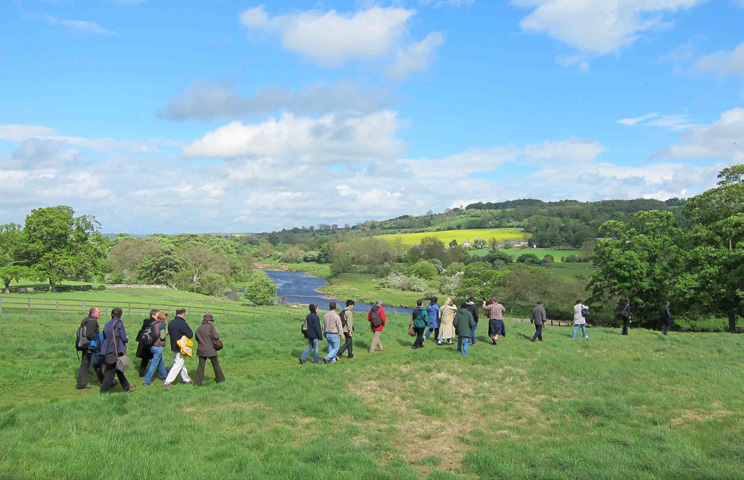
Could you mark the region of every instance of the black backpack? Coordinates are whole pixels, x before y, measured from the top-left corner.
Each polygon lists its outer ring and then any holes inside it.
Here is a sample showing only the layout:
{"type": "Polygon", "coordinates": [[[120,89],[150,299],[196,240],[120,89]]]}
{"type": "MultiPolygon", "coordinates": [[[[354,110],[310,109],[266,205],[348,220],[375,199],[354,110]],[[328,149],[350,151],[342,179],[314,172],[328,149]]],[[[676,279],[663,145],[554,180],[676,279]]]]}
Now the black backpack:
{"type": "Polygon", "coordinates": [[[340,320],[341,318],[342,327],[347,330],[348,322],[346,319],[346,317],[347,309],[346,311],[345,309],[341,311],[340,320]]]}
{"type": "Polygon", "coordinates": [[[88,329],[90,321],[83,321],[83,322],[76,332],[76,351],[83,351],[87,352],[90,346],[90,339],[86,336],[89,334],[88,329]]]}
{"type": "Polygon", "coordinates": [[[137,338],[138,342],[146,346],[151,346],[158,340],[158,335],[156,335],[155,326],[157,322],[153,322],[151,325],[142,328],[139,333],[137,338]]]}

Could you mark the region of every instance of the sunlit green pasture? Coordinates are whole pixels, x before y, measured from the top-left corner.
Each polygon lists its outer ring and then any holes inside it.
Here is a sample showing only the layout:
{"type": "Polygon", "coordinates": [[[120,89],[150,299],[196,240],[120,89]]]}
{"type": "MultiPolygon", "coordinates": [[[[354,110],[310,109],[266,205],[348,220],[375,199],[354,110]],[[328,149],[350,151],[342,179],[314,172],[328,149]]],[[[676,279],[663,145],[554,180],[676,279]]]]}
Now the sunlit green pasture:
{"type": "Polygon", "coordinates": [[[466,229],[415,233],[384,235],[379,236],[376,238],[382,238],[389,242],[394,243],[399,239],[403,245],[415,245],[420,244],[421,239],[427,237],[434,237],[441,241],[447,246],[454,238],[460,246],[467,240],[472,244],[476,238],[482,238],[487,242],[494,238],[498,241],[510,240],[521,241],[529,239],[531,234],[525,232],[520,228],[492,228],[490,229],[466,229]]]}

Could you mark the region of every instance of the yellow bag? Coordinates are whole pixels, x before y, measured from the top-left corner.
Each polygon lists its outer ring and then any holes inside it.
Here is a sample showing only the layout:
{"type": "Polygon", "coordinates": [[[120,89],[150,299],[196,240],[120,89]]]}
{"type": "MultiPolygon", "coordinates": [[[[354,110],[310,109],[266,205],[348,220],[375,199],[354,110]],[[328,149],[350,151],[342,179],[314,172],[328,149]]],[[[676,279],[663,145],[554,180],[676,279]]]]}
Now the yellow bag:
{"type": "Polygon", "coordinates": [[[177,344],[180,348],[181,353],[189,357],[193,357],[192,348],[194,345],[193,341],[184,335],[177,342],[177,344]]]}

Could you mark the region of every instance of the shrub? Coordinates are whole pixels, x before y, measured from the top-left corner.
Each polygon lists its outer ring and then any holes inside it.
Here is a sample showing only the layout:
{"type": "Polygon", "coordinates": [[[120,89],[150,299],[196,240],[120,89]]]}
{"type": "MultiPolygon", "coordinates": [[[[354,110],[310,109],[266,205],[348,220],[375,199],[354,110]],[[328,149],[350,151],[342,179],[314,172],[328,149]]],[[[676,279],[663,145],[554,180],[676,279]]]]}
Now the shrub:
{"type": "Polygon", "coordinates": [[[259,305],[273,304],[277,302],[277,287],[275,284],[266,273],[260,270],[254,270],[251,274],[245,287],[245,296],[248,302],[259,305]]]}
{"type": "Polygon", "coordinates": [[[410,276],[414,276],[423,279],[427,280],[431,280],[437,277],[439,273],[437,269],[433,264],[425,260],[423,260],[411,265],[406,268],[406,274],[410,276]]]}

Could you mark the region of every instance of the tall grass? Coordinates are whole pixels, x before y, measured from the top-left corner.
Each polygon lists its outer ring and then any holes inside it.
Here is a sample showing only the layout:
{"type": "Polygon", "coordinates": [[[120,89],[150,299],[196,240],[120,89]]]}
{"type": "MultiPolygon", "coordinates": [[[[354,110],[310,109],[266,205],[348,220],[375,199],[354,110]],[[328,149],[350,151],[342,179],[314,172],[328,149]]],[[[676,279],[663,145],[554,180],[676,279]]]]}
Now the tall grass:
{"type": "MultiPolygon", "coordinates": [[[[71,345],[80,316],[0,314],[0,345],[7,359],[0,373],[0,478],[122,478],[194,479],[255,478],[327,479],[332,478],[406,479],[524,478],[565,479],[744,478],[741,467],[744,450],[742,335],[676,333],[666,338],[652,331],[634,330],[625,338],[617,330],[591,328],[588,340],[570,338],[570,328],[546,327],[542,343],[530,343],[531,325],[507,322],[508,335],[495,347],[486,344],[484,324],[478,327],[478,344],[465,360],[451,347],[437,347],[428,342],[423,350],[411,350],[407,316],[393,316],[383,334],[384,353],[367,354],[371,335],[358,319],[354,358],[331,365],[299,365],[297,358],[306,344],[298,331],[304,312],[284,310],[258,318],[217,318],[215,324],[226,345],[219,356],[228,381],[215,385],[209,365],[204,386],[143,387],[133,370],[127,374],[138,390],[126,395],[117,386],[110,395],[97,395],[94,390],[75,391],[75,373],[79,364],[71,345]]],[[[130,338],[135,335],[142,318],[124,318],[130,338]]],[[[197,360],[186,362],[193,371],[197,360]]],[[[195,328],[198,319],[187,318],[195,328]]]]}

